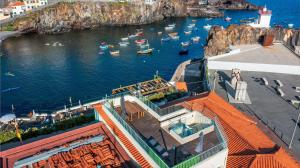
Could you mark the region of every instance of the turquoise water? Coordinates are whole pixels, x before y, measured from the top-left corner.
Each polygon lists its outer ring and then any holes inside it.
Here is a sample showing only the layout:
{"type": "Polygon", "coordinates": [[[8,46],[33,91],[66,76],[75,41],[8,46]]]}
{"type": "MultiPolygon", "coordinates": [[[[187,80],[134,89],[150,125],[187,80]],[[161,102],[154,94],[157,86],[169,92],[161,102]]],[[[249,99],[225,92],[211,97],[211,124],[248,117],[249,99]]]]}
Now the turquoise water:
{"type": "MultiPolygon", "coordinates": [[[[221,18],[208,21],[204,19],[197,19],[196,26],[199,30],[193,31],[191,35],[186,35],[183,33],[188,24],[192,23],[192,18],[174,18],[167,20],[138,27],[134,26],[120,27],[104,27],[94,30],[75,31],[58,35],[43,35],[31,34],[16,38],[7,39],[1,45],[1,90],[12,88],[19,88],[8,92],[1,93],[1,110],[2,114],[10,112],[12,103],[13,104],[17,115],[26,114],[33,109],[37,111],[42,110],[50,111],[70,104],[69,97],[72,97],[72,104],[76,104],[80,99],[82,103],[85,100],[101,98],[107,94],[111,94],[112,89],[120,86],[134,83],[152,78],[156,71],[164,78],[168,80],[170,79],[177,65],[186,60],[193,58],[201,58],[203,55],[203,50],[201,44],[205,44],[207,33],[202,27],[207,24],[217,24],[225,26],[229,24],[221,18]],[[145,38],[149,40],[151,47],[156,48],[152,56],[136,56],[137,46],[132,42],[127,48],[122,48],[117,45],[121,37],[134,33],[136,28],[144,28],[145,38]],[[171,23],[176,23],[176,30],[180,36],[180,40],[163,43],[159,39],[162,37],[157,35],[157,31],[163,31],[164,26],[171,23]],[[103,41],[115,45],[116,49],[120,50],[120,56],[114,57],[107,53],[99,56],[99,43],[103,41]],[[189,47],[189,56],[179,56],[178,53],[181,47],[180,43],[188,40],[194,36],[200,36],[201,40],[198,44],[194,44],[189,47]],[[46,42],[52,44],[55,42],[59,42],[65,46],[58,47],[46,46],[46,42]],[[8,71],[16,76],[5,75],[8,71]]],[[[295,0],[278,1],[264,0],[251,0],[263,5],[266,3],[273,12],[272,23],[294,23],[296,27],[300,27],[300,2],[295,0]]],[[[252,17],[256,17],[257,11],[227,11],[225,14],[233,18],[232,23],[237,23],[241,19],[252,17]]]]}

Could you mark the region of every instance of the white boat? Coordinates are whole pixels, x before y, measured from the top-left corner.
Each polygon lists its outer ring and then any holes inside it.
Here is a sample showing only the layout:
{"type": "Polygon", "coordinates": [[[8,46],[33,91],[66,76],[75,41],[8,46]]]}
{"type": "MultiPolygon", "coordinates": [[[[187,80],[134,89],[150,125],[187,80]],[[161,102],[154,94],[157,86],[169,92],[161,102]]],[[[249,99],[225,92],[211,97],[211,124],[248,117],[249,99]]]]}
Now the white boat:
{"type": "Polygon", "coordinates": [[[6,76],[15,76],[13,73],[9,72],[5,73],[6,76]]]}
{"type": "Polygon", "coordinates": [[[119,50],[115,50],[117,51],[110,51],[110,54],[113,56],[119,56],[120,53],[119,50]]]}
{"type": "Polygon", "coordinates": [[[129,46],[129,42],[123,41],[124,42],[119,42],[119,45],[123,47],[127,46],[128,44],[129,46]]]}
{"type": "Polygon", "coordinates": [[[187,26],[189,30],[190,29],[191,29],[195,27],[195,24],[190,24],[187,26]]]}
{"type": "Polygon", "coordinates": [[[199,42],[200,38],[199,36],[196,36],[191,38],[193,42],[199,42]]]}
{"type": "Polygon", "coordinates": [[[170,27],[169,26],[165,27],[166,32],[167,31],[170,31],[174,29],[174,27],[170,27]]]}
{"type": "Polygon", "coordinates": [[[149,48],[150,45],[147,43],[148,44],[144,44],[140,45],[141,50],[142,49],[147,48],[149,48]]]}
{"type": "Polygon", "coordinates": [[[170,36],[170,38],[174,40],[178,40],[179,38],[179,36],[177,35],[175,36],[170,36]]]}
{"type": "Polygon", "coordinates": [[[176,25],[174,22],[173,24],[169,24],[168,27],[175,27],[176,25]]]}
{"type": "Polygon", "coordinates": [[[120,39],[123,41],[126,41],[130,38],[127,37],[125,37],[120,39]]]}
{"type": "Polygon", "coordinates": [[[129,35],[128,38],[134,38],[138,36],[135,34],[131,34],[133,35],[129,35]]]}
{"type": "Polygon", "coordinates": [[[224,20],[228,22],[229,22],[233,19],[227,16],[224,20]]]}
{"type": "Polygon", "coordinates": [[[185,47],[189,46],[190,42],[181,42],[181,44],[184,48],[185,47]]]}
{"type": "Polygon", "coordinates": [[[161,35],[163,33],[161,32],[157,32],[158,35],[161,35]]]}
{"type": "Polygon", "coordinates": [[[207,19],[204,19],[208,21],[214,19],[212,18],[205,18],[207,19]]]}
{"type": "Polygon", "coordinates": [[[293,28],[294,24],[290,23],[289,25],[288,23],[288,28],[293,28]]]}
{"type": "Polygon", "coordinates": [[[146,54],[152,54],[152,53],[154,49],[155,48],[147,48],[149,49],[141,50],[137,51],[137,54],[141,55],[146,54]]]}
{"type": "Polygon", "coordinates": [[[204,28],[204,29],[208,31],[209,30],[210,30],[212,26],[208,24],[202,27],[204,28]]]}
{"type": "Polygon", "coordinates": [[[48,43],[44,44],[47,46],[50,46],[50,44],[48,43]]]}
{"type": "Polygon", "coordinates": [[[183,32],[187,35],[191,34],[191,31],[185,31],[183,32]]]}

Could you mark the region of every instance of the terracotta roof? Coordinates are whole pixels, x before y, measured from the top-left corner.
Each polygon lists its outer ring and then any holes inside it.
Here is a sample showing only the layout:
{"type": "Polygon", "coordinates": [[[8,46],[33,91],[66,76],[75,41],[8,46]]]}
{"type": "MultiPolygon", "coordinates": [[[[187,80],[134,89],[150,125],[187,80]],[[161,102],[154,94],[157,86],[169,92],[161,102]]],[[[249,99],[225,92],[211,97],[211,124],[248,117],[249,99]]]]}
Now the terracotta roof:
{"type": "Polygon", "coordinates": [[[208,96],[194,100],[189,101],[188,104],[191,105],[193,110],[199,111],[211,118],[217,116],[227,136],[228,140],[228,145],[229,151],[227,165],[228,168],[242,168],[246,167],[255,168],[265,168],[269,167],[290,168],[295,168],[300,166],[283,148],[278,148],[276,144],[256,126],[256,123],[252,119],[218,96],[215,92],[211,92],[208,96]]]}
{"type": "Polygon", "coordinates": [[[23,2],[18,1],[16,2],[11,4],[10,6],[24,6],[26,4],[23,2]]]}
{"type": "Polygon", "coordinates": [[[187,87],[186,82],[176,82],[176,88],[181,91],[188,91],[187,87]]]}

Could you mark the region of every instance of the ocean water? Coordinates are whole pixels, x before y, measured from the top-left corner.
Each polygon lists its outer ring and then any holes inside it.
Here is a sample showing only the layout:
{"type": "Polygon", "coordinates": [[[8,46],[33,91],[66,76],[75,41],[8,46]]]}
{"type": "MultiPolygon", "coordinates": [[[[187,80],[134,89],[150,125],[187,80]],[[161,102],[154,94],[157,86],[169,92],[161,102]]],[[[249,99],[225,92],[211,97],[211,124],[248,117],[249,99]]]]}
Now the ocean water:
{"type": "MultiPolygon", "coordinates": [[[[11,38],[4,41],[1,45],[0,57],[1,63],[1,90],[18,87],[18,89],[1,93],[1,115],[11,112],[12,105],[13,103],[15,115],[24,115],[33,109],[42,112],[50,112],[55,109],[63,108],[64,105],[69,105],[71,96],[73,105],[80,100],[82,103],[90,100],[99,99],[106,95],[110,95],[113,88],[152,79],[156,71],[166,80],[170,79],[177,66],[184,61],[193,58],[199,58],[203,57],[203,52],[202,45],[206,43],[207,31],[202,28],[206,24],[227,26],[231,23],[239,23],[240,19],[248,18],[257,16],[257,11],[225,11],[225,15],[233,18],[232,22],[228,23],[221,18],[210,20],[203,18],[173,18],[147,25],[139,26],[113,27],[101,27],[94,30],[74,31],[58,35],[44,35],[30,34],[15,38],[11,38]],[[155,50],[152,56],[137,56],[136,52],[137,48],[132,39],[128,47],[118,47],[119,39],[135,32],[137,28],[143,28],[145,36],[149,43],[155,50]],[[180,37],[178,41],[161,42],[161,36],[156,33],[161,30],[165,36],[164,26],[171,23],[176,23],[175,31],[179,33],[180,37]],[[194,36],[200,36],[201,40],[198,44],[194,44],[189,47],[189,56],[179,56],[178,53],[181,47],[179,43],[190,40],[194,36]],[[112,56],[107,52],[101,56],[99,53],[99,44],[103,41],[115,45],[115,49],[120,50],[120,56],[116,57],[112,56]],[[191,35],[184,34],[188,24],[192,23],[192,19],[197,19],[196,23],[197,31],[193,31],[191,35]],[[52,44],[59,41],[64,46],[45,46],[46,42],[52,44]],[[8,72],[14,74],[14,76],[4,75],[8,72]]],[[[269,8],[273,11],[272,23],[294,23],[295,27],[300,27],[300,1],[296,0],[285,0],[284,2],[280,0],[250,0],[255,3],[261,5],[267,4],[269,8]]]]}

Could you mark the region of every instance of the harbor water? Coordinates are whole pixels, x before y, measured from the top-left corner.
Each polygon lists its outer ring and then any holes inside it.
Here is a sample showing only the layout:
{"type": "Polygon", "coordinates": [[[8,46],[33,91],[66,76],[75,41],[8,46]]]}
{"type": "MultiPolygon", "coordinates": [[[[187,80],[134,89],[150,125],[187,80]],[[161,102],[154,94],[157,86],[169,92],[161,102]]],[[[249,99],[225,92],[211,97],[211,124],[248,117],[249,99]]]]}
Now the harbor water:
{"type": "MultiPolygon", "coordinates": [[[[170,79],[177,66],[182,62],[189,59],[203,57],[203,46],[206,42],[208,32],[202,28],[205,24],[227,26],[233,23],[239,23],[239,20],[257,16],[257,11],[225,11],[225,15],[232,18],[232,22],[227,22],[222,18],[208,20],[204,18],[173,18],[147,25],[139,26],[113,27],[102,27],[92,30],[74,31],[57,35],[46,35],[30,34],[19,37],[9,38],[1,43],[0,57],[1,63],[1,91],[1,111],[1,115],[11,112],[12,104],[16,115],[27,114],[32,110],[49,112],[58,108],[62,108],[71,103],[76,103],[80,100],[82,102],[94,99],[99,99],[107,94],[110,95],[113,88],[152,79],[154,74],[158,71],[159,75],[168,80],[170,79]],[[121,38],[133,33],[141,27],[144,33],[144,38],[148,40],[151,48],[155,48],[153,54],[148,56],[138,56],[136,53],[138,48],[133,40],[129,40],[130,44],[126,47],[121,47],[117,44],[121,41],[121,38]],[[178,32],[180,37],[178,41],[173,41],[161,42],[161,38],[167,34],[164,29],[165,26],[172,23],[176,24],[174,31],[178,32]],[[194,36],[201,36],[200,43],[191,44],[188,48],[190,53],[185,56],[181,56],[177,53],[182,49],[180,43],[188,41],[194,36]],[[115,46],[113,50],[120,50],[120,56],[111,56],[109,52],[105,50],[104,54],[99,54],[100,51],[99,46],[102,41],[115,46]],[[196,27],[190,35],[183,34],[189,24],[194,22],[191,20],[195,20],[196,27]],[[162,35],[157,34],[158,31],[163,31],[162,35]]],[[[262,0],[252,0],[250,1],[260,5],[267,4],[269,9],[273,10],[272,24],[275,23],[283,24],[293,23],[295,27],[300,27],[300,2],[293,0],[280,1],[262,0]]]]}

